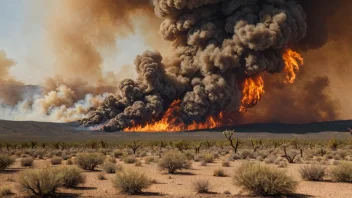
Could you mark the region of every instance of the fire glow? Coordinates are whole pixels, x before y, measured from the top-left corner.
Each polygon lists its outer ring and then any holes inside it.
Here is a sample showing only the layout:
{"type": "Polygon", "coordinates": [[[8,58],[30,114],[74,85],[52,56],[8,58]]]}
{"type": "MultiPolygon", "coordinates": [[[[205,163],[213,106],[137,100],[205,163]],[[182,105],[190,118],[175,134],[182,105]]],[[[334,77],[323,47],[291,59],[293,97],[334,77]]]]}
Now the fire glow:
{"type": "Polygon", "coordinates": [[[300,54],[290,49],[286,49],[284,54],[283,57],[283,58],[285,62],[285,66],[284,70],[286,75],[286,78],[285,83],[289,83],[291,84],[295,81],[298,70],[299,72],[300,66],[304,64],[304,61],[300,54]]]}
{"type": "MultiPolygon", "coordinates": [[[[187,131],[207,129],[211,129],[223,126],[229,123],[230,118],[225,118],[224,113],[225,112],[221,112],[217,115],[213,116],[208,116],[204,122],[198,123],[194,121],[190,124],[186,124],[181,121],[176,115],[180,112],[180,100],[175,100],[169,107],[161,119],[152,123],[147,124],[143,125],[135,125],[131,127],[123,129],[126,132],[168,132],[187,131]]],[[[238,113],[244,113],[254,106],[260,101],[262,97],[265,92],[264,87],[264,81],[260,74],[246,78],[242,83],[242,93],[241,106],[238,113]]],[[[295,81],[297,73],[301,65],[303,65],[303,59],[300,54],[290,49],[286,49],[283,58],[285,65],[284,72],[285,70],[285,83],[291,83],[291,84],[295,81]]],[[[229,115],[235,115],[230,113],[229,115]]]]}
{"type": "Polygon", "coordinates": [[[161,120],[157,121],[153,123],[144,125],[145,126],[139,125],[124,129],[125,132],[169,132],[184,131],[188,131],[204,129],[210,129],[218,127],[223,125],[223,114],[221,111],[218,116],[208,116],[206,120],[202,123],[198,123],[194,121],[191,124],[187,125],[181,121],[175,116],[173,115],[180,111],[180,107],[179,105],[181,101],[180,100],[176,100],[171,104],[169,108],[165,113],[161,120]]]}

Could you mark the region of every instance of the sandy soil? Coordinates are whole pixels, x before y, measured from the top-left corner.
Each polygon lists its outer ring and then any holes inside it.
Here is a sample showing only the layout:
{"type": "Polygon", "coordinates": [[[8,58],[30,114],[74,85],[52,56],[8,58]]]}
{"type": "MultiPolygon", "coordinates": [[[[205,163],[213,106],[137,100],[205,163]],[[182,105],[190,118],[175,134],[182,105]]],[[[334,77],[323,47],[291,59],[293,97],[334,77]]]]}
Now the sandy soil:
{"type": "MultiPolygon", "coordinates": [[[[142,167],[137,167],[133,164],[125,164],[119,161],[116,163],[122,164],[125,169],[135,169],[146,174],[150,179],[154,179],[157,183],[152,185],[149,189],[146,190],[144,196],[182,197],[240,197],[247,196],[240,189],[232,184],[231,175],[235,174],[235,169],[243,162],[239,161],[231,162],[229,167],[221,167],[221,159],[214,162],[216,163],[211,163],[206,166],[200,166],[200,162],[193,162],[192,169],[184,172],[182,174],[170,175],[159,171],[155,163],[147,164],[143,163],[142,167]],[[210,180],[212,194],[195,194],[191,183],[199,179],[204,180],[210,180]],[[223,168],[228,176],[226,177],[217,177],[213,176],[213,170],[220,167],[223,168]],[[225,191],[229,191],[232,195],[224,194],[225,191]]],[[[283,168],[286,172],[300,182],[296,192],[298,197],[325,197],[348,198],[352,198],[352,184],[328,182],[319,182],[301,181],[298,170],[301,165],[297,164],[290,164],[287,168],[283,168]]],[[[85,172],[87,179],[85,184],[75,189],[60,189],[61,196],[84,197],[126,197],[114,189],[110,180],[114,177],[114,174],[105,174],[106,180],[98,180],[97,175],[102,172],[100,170],[93,172],[85,172]]],[[[14,197],[22,197],[26,195],[21,191],[16,181],[21,171],[29,168],[21,168],[18,159],[15,164],[5,171],[0,173],[0,186],[9,186],[15,194],[14,197]]],[[[35,160],[33,168],[42,168],[50,164],[48,160],[35,160]]]]}

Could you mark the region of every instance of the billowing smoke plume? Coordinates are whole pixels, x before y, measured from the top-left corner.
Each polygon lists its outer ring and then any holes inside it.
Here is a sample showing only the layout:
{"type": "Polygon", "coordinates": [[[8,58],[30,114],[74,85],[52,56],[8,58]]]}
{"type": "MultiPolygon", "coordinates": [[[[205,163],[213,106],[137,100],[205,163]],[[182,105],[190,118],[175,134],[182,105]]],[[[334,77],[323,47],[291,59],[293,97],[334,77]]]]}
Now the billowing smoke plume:
{"type": "Polygon", "coordinates": [[[352,96],[349,91],[351,87],[349,80],[352,73],[352,59],[350,55],[352,50],[352,40],[349,34],[352,30],[348,24],[352,24],[352,15],[350,12],[352,8],[352,2],[348,0],[335,0],[337,1],[323,0],[318,1],[310,0],[297,0],[307,14],[307,20],[308,28],[306,37],[294,45],[295,49],[302,50],[305,63],[293,85],[287,85],[281,82],[284,80],[266,76],[265,81],[266,92],[262,99],[262,101],[241,119],[240,123],[264,122],[305,123],[309,122],[324,121],[340,119],[352,119],[352,114],[351,110],[352,104],[350,99],[352,96]]]}
{"type": "MultiPolygon", "coordinates": [[[[7,58],[3,52],[0,53],[0,119],[49,121],[58,122],[74,121],[84,118],[91,109],[99,106],[108,93],[115,95],[118,91],[118,84],[126,75],[126,71],[122,75],[112,72],[104,73],[102,68],[103,64],[104,51],[116,52],[120,49],[116,49],[116,39],[134,33],[136,29],[133,21],[139,18],[148,23],[149,33],[142,36],[152,46],[160,45],[164,46],[165,44],[156,39],[158,25],[161,20],[155,17],[150,0],[79,0],[75,1],[64,0],[50,3],[50,15],[47,21],[47,36],[55,59],[54,68],[56,75],[46,79],[44,84],[39,86],[27,86],[9,77],[8,72],[9,67],[14,66],[15,62],[7,58]]],[[[146,29],[147,25],[143,24],[137,28],[146,29]]]]}
{"type": "Polygon", "coordinates": [[[5,52],[1,50],[0,51],[0,104],[4,103],[5,104],[10,105],[14,105],[14,101],[19,101],[21,98],[21,94],[24,90],[24,84],[21,82],[17,81],[12,77],[10,76],[9,72],[10,68],[16,64],[14,60],[10,59],[7,57],[5,52]]]}
{"type": "Polygon", "coordinates": [[[104,130],[111,131],[120,130],[137,123],[143,124],[156,120],[162,115],[170,104],[177,99],[181,99],[180,110],[175,116],[185,123],[204,120],[207,116],[216,114],[222,111],[235,111],[239,109],[241,104],[241,96],[240,82],[247,77],[263,72],[274,73],[282,71],[284,67],[284,62],[282,56],[285,48],[305,37],[307,30],[306,15],[302,7],[292,0],[239,1],[219,0],[200,1],[196,0],[189,1],[181,0],[154,0],[155,14],[163,20],[160,26],[160,32],[163,38],[172,42],[175,54],[164,61],[158,52],[147,52],[136,58],[135,63],[138,76],[137,80],[125,79],[120,85],[121,94],[116,97],[108,97],[97,111],[92,112],[88,119],[84,119],[82,123],[87,126],[106,122],[104,130]]]}

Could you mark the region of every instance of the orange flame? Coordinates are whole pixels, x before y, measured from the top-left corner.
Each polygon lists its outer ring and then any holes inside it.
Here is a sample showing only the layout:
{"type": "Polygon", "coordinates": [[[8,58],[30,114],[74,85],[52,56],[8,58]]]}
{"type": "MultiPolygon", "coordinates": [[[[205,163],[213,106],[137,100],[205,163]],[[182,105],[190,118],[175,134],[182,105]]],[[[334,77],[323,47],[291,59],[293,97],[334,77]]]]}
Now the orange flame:
{"type": "Polygon", "coordinates": [[[170,106],[163,116],[161,120],[153,122],[148,124],[142,125],[138,125],[134,126],[124,129],[125,132],[170,132],[183,131],[187,130],[189,131],[193,130],[206,129],[210,129],[222,126],[223,115],[222,111],[218,116],[209,116],[204,122],[200,123],[193,121],[191,124],[187,125],[180,120],[175,115],[175,113],[180,111],[180,100],[175,100],[170,106]]]}
{"type": "Polygon", "coordinates": [[[283,57],[283,58],[285,62],[285,66],[284,70],[286,74],[286,78],[285,83],[289,83],[291,84],[295,81],[296,77],[296,74],[299,70],[301,65],[302,66],[304,62],[304,61],[300,54],[290,49],[286,49],[284,54],[283,57]]]}
{"type": "Polygon", "coordinates": [[[264,81],[260,75],[258,75],[245,79],[245,80],[243,84],[243,88],[242,92],[243,96],[242,100],[242,104],[239,111],[242,113],[246,111],[250,108],[257,104],[260,100],[263,94],[265,93],[264,88],[264,81]]]}

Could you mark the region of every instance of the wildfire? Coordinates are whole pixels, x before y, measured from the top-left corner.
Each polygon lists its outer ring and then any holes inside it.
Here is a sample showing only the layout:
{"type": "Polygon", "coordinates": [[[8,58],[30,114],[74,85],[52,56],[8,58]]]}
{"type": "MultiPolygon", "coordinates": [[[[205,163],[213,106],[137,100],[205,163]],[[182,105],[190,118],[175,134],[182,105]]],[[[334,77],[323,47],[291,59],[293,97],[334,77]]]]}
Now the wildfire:
{"type": "Polygon", "coordinates": [[[255,105],[259,102],[263,94],[265,93],[264,88],[264,81],[260,75],[258,75],[245,79],[245,80],[243,84],[242,95],[243,93],[242,104],[239,111],[243,113],[244,112],[255,105]]]}
{"type": "Polygon", "coordinates": [[[286,78],[285,83],[291,83],[291,84],[295,81],[296,77],[296,74],[299,70],[301,65],[302,66],[304,62],[304,61],[300,54],[290,49],[286,49],[284,54],[283,57],[283,58],[285,62],[285,68],[284,70],[286,74],[286,78]]]}
{"type": "MultiPolygon", "coordinates": [[[[134,122],[132,127],[124,129],[125,132],[169,132],[198,130],[201,129],[210,129],[222,126],[225,124],[223,112],[221,112],[215,116],[208,116],[204,122],[198,123],[194,121],[190,124],[186,124],[178,117],[180,110],[180,100],[175,100],[169,107],[168,109],[160,120],[151,123],[140,125],[134,125],[134,122]]],[[[252,76],[245,79],[242,86],[242,91],[243,97],[241,101],[242,104],[239,111],[240,113],[244,113],[250,108],[256,105],[260,100],[263,94],[265,93],[264,88],[264,79],[259,75],[255,75],[257,76],[252,76]]],[[[285,66],[284,70],[286,75],[285,83],[293,83],[296,77],[296,73],[298,72],[301,65],[303,65],[303,58],[296,52],[290,49],[286,49],[283,58],[285,62],[285,66]]]]}
{"type": "Polygon", "coordinates": [[[149,124],[133,126],[129,128],[124,129],[125,132],[136,132],[134,131],[141,132],[172,132],[189,130],[204,129],[210,129],[222,126],[223,120],[223,115],[222,111],[218,116],[209,116],[204,122],[200,123],[193,121],[191,124],[187,125],[180,120],[179,121],[178,117],[174,114],[180,111],[180,100],[177,100],[173,102],[165,113],[161,120],[150,123],[149,124]]]}

